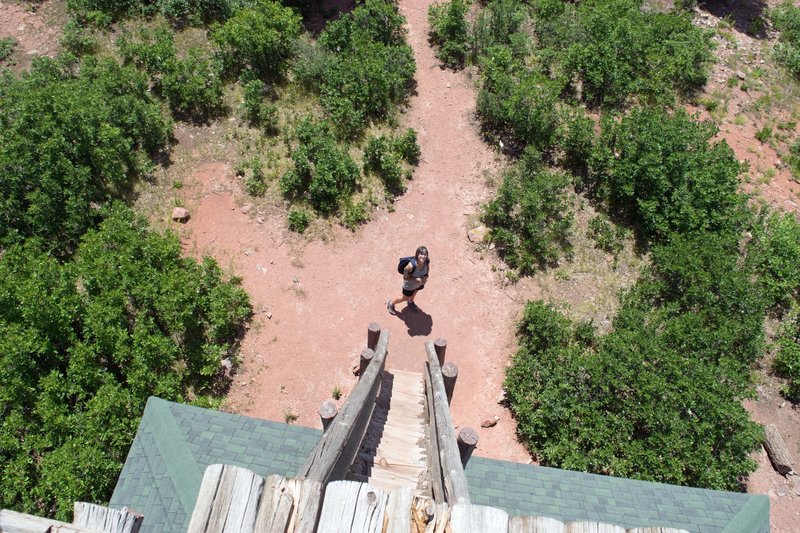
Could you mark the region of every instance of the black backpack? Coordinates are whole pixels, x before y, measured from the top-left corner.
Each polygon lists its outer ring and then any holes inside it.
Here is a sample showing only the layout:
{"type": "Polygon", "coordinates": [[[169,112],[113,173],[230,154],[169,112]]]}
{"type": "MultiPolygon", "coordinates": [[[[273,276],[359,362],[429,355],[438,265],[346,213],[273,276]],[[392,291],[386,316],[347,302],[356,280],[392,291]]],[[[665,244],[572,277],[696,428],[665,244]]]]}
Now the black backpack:
{"type": "MultiPolygon", "coordinates": [[[[416,270],[417,265],[416,264],[416,260],[414,256],[409,256],[407,257],[401,257],[399,260],[397,269],[399,274],[403,274],[406,267],[411,262],[416,270]]],[[[428,264],[430,264],[430,260],[428,260],[428,264]]]]}
{"type": "Polygon", "coordinates": [[[416,268],[416,262],[413,256],[407,257],[401,257],[399,260],[397,269],[399,274],[404,274],[404,271],[407,265],[410,263],[414,264],[414,268],[416,268]]]}

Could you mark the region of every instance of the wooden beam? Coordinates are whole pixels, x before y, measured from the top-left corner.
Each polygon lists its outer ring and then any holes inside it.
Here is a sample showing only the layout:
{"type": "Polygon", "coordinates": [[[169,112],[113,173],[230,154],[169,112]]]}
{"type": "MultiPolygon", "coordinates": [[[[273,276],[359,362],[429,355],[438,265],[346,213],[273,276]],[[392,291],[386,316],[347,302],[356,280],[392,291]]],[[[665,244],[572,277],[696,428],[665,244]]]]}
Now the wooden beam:
{"type": "Polygon", "coordinates": [[[326,484],[331,481],[344,479],[358,451],[367,429],[381,384],[387,351],[389,334],[388,329],[382,329],[378,340],[373,361],[362,374],[356,385],[341,408],[333,423],[322,436],[298,474],[299,478],[310,479],[326,484]]]}
{"type": "Polygon", "coordinates": [[[459,503],[470,503],[470,499],[466,479],[461,461],[447,399],[440,364],[433,343],[429,341],[425,344],[428,361],[432,388],[436,428],[440,453],[440,458],[446,495],[446,501],[451,505],[459,503]]]}
{"type": "Polygon", "coordinates": [[[500,509],[487,506],[459,503],[452,506],[451,510],[450,521],[452,533],[469,533],[476,532],[507,533],[509,525],[509,518],[507,513],[500,509]]]}
{"type": "Polygon", "coordinates": [[[187,532],[194,533],[234,532],[248,533],[254,531],[256,515],[264,484],[264,479],[250,470],[230,465],[213,464],[206,468],[187,532]]]}
{"type": "Polygon", "coordinates": [[[773,424],[769,424],[764,427],[765,431],[765,448],[770,459],[776,471],[780,474],[785,476],[791,474],[793,471],[794,460],[790,454],[786,445],[777,426],[773,424]]]}
{"type": "Polygon", "coordinates": [[[412,518],[413,496],[411,489],[407,487],[392,490],[389,494],[385,514],[385,521],[384,533],[406,533],[414,531],[412,528],[412,518]]]}
{"type": "Polygon", "coordinates": [[[338,410],[334,403],[326,399],[321,406],[319,410],[319,415],[321,420],[323,431],[327,430],[330,424],[338,413],[338,410]]]}
{"type": "Polygon", "coordinates": [[[423,369],[426,403],[426,417],[428,437],[426,444],[428,452],[428,472],[431,485],[431,490],[433,498],[436,503],[443,503],[445,499],[441,465],[440,460],[439,441],[436,429],[435,418],[435,414],[433,404],[433,391],[430,376],[429,364],[426,362],[423,369]]]}
{"type": "Polygon", "coordinates": [[[380,325],[376,323],[369,323],[368,329],[367,348],[368,348],[374,351],[376,348],[380,333],[381,329],[380,325]]]}
{"type": "Polygon", "coordinates": [[[7,533],[103,533],[102,531],[94,529],[90,529],[63,522],[17,512],[9,510],[0,510],[0,532],[7,533]]]}
{"type": "Polygon", "coordinates": [[[104,531],[112,531],[116,533],[138,533],[143,519],[144,518],[142,514],[124,507],[120,510],[114,509],[96,504],[81,502],[74,502],[73,524],[77,526],[104,531]]]}
{"type": "Polygon", "coordinates": [[[259,506],[255,527],[255,533],[311,533],[316,531],[316,525],[322,503],[322,486],[319,482],[308,480],[289,479],[276,475],[272,475],[267,478],[264,491],[259,506]]]}
{"type": "Polygon", "coordinates": [[[535,516],[515,516],[509,520],[509,533],[565,533],[565,524],[555,518],[535,516]]]}
{"type": "Polygon", "coordinates": [[[318,525],[318,531],[328,533],[379,533],[383,532],[384,517],[388,496],[385,492],[374,488],[367,484],[353,481],[333,481],[326,486],[325,497],[318,525]]]}
{"type": "Polygon", "coordinates": [[[625,528],[621,526],[603,523],[589,522],[570,522],[566,524],[565,533],[626,533],[625,528]]]}

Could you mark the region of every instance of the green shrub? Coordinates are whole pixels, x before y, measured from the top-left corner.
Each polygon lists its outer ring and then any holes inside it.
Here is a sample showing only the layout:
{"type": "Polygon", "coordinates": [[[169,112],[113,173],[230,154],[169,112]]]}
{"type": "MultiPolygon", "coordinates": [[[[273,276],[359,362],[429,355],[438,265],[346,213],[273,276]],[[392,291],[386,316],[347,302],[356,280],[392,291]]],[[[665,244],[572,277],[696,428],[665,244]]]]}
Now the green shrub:
{"type": "Polygon", "coordinates": [[[149,159],[167,146],[172,124],[162,116],[160,107],[149,95],[146,79],[132,68],[121,67],[115,61],[86,59],[77,71],[52,59],[42,58],[35,61],[30,72],[18,78],[7,76],[0,78],[0,114],[4,117],[0,135],[0,230],[0,242],[9,243],[33,236],[41,237],[47,248],[61,255],[71,253],[83,233],[99,219],[99,212],[95,207],[124,196],[134,180],[148,170],[149,159]]]}
{"type": "Polygon", "coordinates": [[[624,232],[622,228],[613,226],[608,219],[608,218],[602,215],[597,215],[589,221],[589,236],[595,243],[596,247],[612,255],[616,258],[623,248],[622,240],[624,237],[624,232]]]}
{"type": "Polygon", "coordinates": [[[265,176],[263,170],[263,163],[256,156],[250,160],[248,165],[251,171],[250,175],[246,178],[245,187],[247,193],[253,196],[262,196],[266,193],[267,185],[265,176]]]}
{"type": "Polygon", "coordinates": [[[234,279],[226,283],[214,259],[205,258],[200,264],[183,256],[178,238],[150,232],[144,219],[119,206],[107,213],[105,222],[85,234],[73,259],[63,264],[41,251],[35,239],[7,248],[0,262],[0,377],[4,382],[0,392],[3,420],[0,431],[0,507],[70,521],[74,501],[108,502],[126,457],[148,397],[154,395],[174,401],[210,405],[227,384],[220,371],[222,358],[234,356],[236,342],[251,311],[246,294],[234,279]]]}
{"type": "Polygon", "coordinates": [[[774,48],[775,57],[777,62],[782,65],[795,77],[800,77],[800,9],[791,2],[788,1],[781,4],[768,12],[768,16],[772,21],[774,28],[780,32],[779,41],[774,48]]]}
{"type": "Polygon", "coordinates": [[[416,164],[419,157],[419,147],[416,142],[416,132],[410,129],[398,137],[379,136],[370,138],[365,148],[363,166],[365,172],[372,172],[381,178],[387,190],[393,194],[399,194],[405,190],[405,180],[410,174],[410,170],[406,172],[401,163],[402,159],[411,164],[416,164]]]}
{"type": "Polygon", "coordinates": [[[524,22],[528,20],[527,7],[513,0],[496,0],[487,4],[485,9],[481,10],[478,14],[469,36],[470,40],[470,53],[475,59],[486,55],[491,48],[496,45],[502,45],[508,47],[515,58],[521,58],[528,52],[530,45],[530,39],[524,32],[520,31],[524,22]]]}
{"type": "Polygon", "coordinates": [[[317,89],[321,95],[321,103],[341,139],[357,139],[370,121],[385,121],[395,113],[398,105],[406,101],[416,69],[411,48],[404,43],[405,33],[403,26],[404,19],[400,16],[394,3],[383,0],[368,0],[353,11],[328,24],[318,40],[318,45],[325,53],[325,66],[320,73],[322,79],[317,89]]]}
{"type": "Polygon", "coordinates": [[[345,203],[342,216],[342,225],[354,232],[359,226],[364,224],[369,221],[368,203],[365,200],[355,201],[348,199],[345,203]]]}
{"type": "Polygon", "coordinates": [[[761,430],[742,407],[741,399],[750,393],[749,367],[763,349],[763,305],[748,267],[737,262],[736,241],[704,233],[660,248],[654,259],[655,267],[625,296],[611,333],[599,337],[585,325],[574,326],[557,311],[541,302],[528,302],[518,329],[519,348],[506,375],[505,390],[516,419],[521,440],[543,465],[676,484],[738,491],[740,478],[756,468],[748,454],[760,444],[761,430]]]}
{"type": "Polygon", "coordinates": [[[792,214],[769,213],[762,215],[754,225],[752,231],[753,237],[748,254],[749,259],[753,262],[766,295],[769,305],[787,310],[800,296],[800,225],[792,214]]]}
{"type": "Polygon", "coordinates": [[[212,32],[212,40],[221,48],[221,56],[227,72],[235,74],[246,68],[252,69],[262,79],[280,78],[287,70],[293,47],[300,34],[300,16],[290,8],[284,7],[279,3],[271,0],[255,0],[247,6],[238,10],[220,26],[212,32]]]}
{"type": "Polygon", "coordinates": [[[659,241],[671,238],[672,233],[687,233],[700,230],[719,232],[737,232],[741,229],[744,200],[738,193],[738,177],[741,167],[729,146],[723,141],[708,144],[718,130],[712,123],[695,121],[683,109],[671,113],[660,109],[636,108],[616,122],[607,117],[603,120],[602,134],[593,148],[590,160],[590,173],[599,196],[608,201],[612,208],[632,218],[641,232],[648,240],[659,241]]]}
{"type": "Polygon", "coordinates": [[[307,197],[314,209],[323,214],[331,214],[337,209],[341,200],[348,197],[354,189],[359,172],[358,167],[346,151],[339,147],[327,124],[315,122],[309,118],[301,120],[296,129],[297,146],[290,151],[295,168],[289,171],[281,178],[280,185],[283,194],[289,197],[298,199],[307,197]]]}
{"type": "Polygon", "coordinates": [[[506,263],[524,273],[531,273],[545,266],[555,264],[562,253],[572,252],[569,240],[573,218],[568,202],[568,188],[572,179],[562,172],[545,169],[541,164],[535,151],[529,148],[517,166],[506,174],[495,198],[484,207],[483,221],[490,226],[490,238],[506,263]]]}
{"type": "Polygon", "coordinates": [[[256,79],[245,83],[242,86],[244,98],[243,108],[246,116],[250,123],[254,125],[258,124],[260,120],[261,112],[266,86],[261,80],[256,79]]]}
{"type": "Polygon", "coordinates": [[[307,211],[303,209],[293,208],[289,211],[288,218],[288,228],[292,231],[299,233],[303,233],[308,227],[310,223],[310,217],[307,211]]]}
{"type": "Polygon", "coordinates": [[[437,47],[437,56],[446,66],[457,67],[463,66],[467,55],[468,35],[468,29],[465,16],[469,5],[463,0],[448,0],[443,2],[433,3],[428,7],[428,18],[430,29],[429,35],[431,43],[437,47]]]}
{"type": "Polygon", "coordinates": [[[17,43],[16,39],[12,37],[7,37],[0,39],[0,61],[4,60],[10,56],[17,43]]]}
{"type": "Polygon", "coordinates": [[[75,20],[70,20],[65,25],[62,31],[62,35],[60,43],[67,50],[79,56],[93,53],[97,46],[97,40],[93,35],[86,33],[85,29],[75,20]]]}
{"type": "Polygon", "coordinates": [[[189,49],[186,59],[175,59],[167,63],[161,79],[160,88],[169,103],[171,109],[176,116],[200,119],[206,119],[219,113],[222,107],[223,89],[218,66],[207,58],[200,49],[189,49]]]}
{"type": "Polygon", "coordinates": [[[417,165],[419,162],[420,153],[420,148],[417,142],[417,135],[415,129],[409,128],[401,135],[395,139],[394,144],[395,151],[403,160],[412,165],[417,165]]]}
{"type": "Polygon", "coordinates": [[[773,132],[772,128],[769,126],[765,126],[759,130],[755,132],[755,137],[759,142],[764,143],[768,142],[772,138],[773,132]]]}
{"type": "Polygon", "coordinates": [[[788,383],[784,387],[782,391],[786,398],[795,403],[800,402],[800,320],[798,316],[798,309],[794,308],[790,315],[786,318],[781,327],[776,343],[778,349],[774,364],[775,370],[782,376],[788,379],[788,383]]]}
{"type": "Polygon", "coordinates": [[[175,46],[173,33],[166,27],[160,26],[150,30],[143,27],[135,37],[126,32],[119,37],[116,42],[122,57],[126,64],[131,63],[144,70],[152,77],[159,75],[166,71],[168,63],[176,61],[177,51],[175,46]]]}

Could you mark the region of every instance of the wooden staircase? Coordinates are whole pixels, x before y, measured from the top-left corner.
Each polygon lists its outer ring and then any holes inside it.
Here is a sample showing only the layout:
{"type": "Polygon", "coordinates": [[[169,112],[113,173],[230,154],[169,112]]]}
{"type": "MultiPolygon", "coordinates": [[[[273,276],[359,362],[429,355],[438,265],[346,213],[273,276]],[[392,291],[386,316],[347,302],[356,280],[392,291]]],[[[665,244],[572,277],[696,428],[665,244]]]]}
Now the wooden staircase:
{"type": "Polygon", "coordinates": [[[352,469],[351,479],[367,483],[374,487],[387,491],[403,487],[411,488],[414,495],[430,497],[430,489],[427,477],[427,454],[425,446],[426,431],[424,386],[421,374],[396,370],[384,371],[381,387],[368,429],[352,469]]]}

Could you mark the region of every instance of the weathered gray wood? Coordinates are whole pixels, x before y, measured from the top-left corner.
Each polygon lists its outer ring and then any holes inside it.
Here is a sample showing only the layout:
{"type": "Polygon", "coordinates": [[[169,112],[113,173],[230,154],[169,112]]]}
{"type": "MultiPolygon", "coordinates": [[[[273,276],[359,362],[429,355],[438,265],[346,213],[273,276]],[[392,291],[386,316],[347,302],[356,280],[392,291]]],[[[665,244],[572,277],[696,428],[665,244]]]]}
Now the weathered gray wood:
{"type": "Polygon", "coordinates": [[[247,533],[254,530],[257,510],[265,480],[253,472],[246,469],[230,465],[221,465],[215,464],[206,468],[187,532],[192,533],[235,532],[247,533]]]}
{"type": "Polygon", "coordinates": [[[73,524],[77,526],[98,530],[111,533],[138,533],[143,519],[144,518],[142,514],[124,507],[120,510],[114,509],[96,504],[81,502],[74,502],[73,524]]]}
{"type": "Polygon", "coordinates": [[[557,519],[549,517],[531,516],[515,516],[510,519],[509,524],[509,533],[565,533],[565,524],[557,519]]]}
{"type": "Polygon", "coordinates": [[[369,348],[365,348],[360,354],[359,367],[359,380],[364,375],[365,371],[369,364],[372,360],[374,358],[375,354],[373,350],[369,348]]]}
{"type": "Polygon", "coordinates": [[[105,533],[95,529],[90,529],[58,521],[21,513],[9,510],[0,510],[0,532],[5,533],[105,533]]]}
{"type": "Polygon", "coordinates": [[[384,522],[384,515],[388,498],[386,493],[367,484],[353,481],[333,481],[326,486],[325,496],[318,526],[318,531],[329,533],[341,532],[346,533],[354,532],[373,533],[381,533],[384,522]]]}
{"type": "Polygon", "coordinates": [[[475,448],[478,442],[479,437],[477,431],[470,427],[464,427],[458,432],[457,442],[459,450],[461,463],[463,467],[465,467],[475,448]]]}
{"type": "Polygon", "coordinates": [[[620,526],[605,523],[587,522],[570,522],[566,524],[565,533],[626,533],[625,528],[620,526]]]}
{"type": "Polygon", "coordinates": [[[777,426],[773,424],[769,424],[765,426],[765,448],[770,459],[776,471],[785,476],[793,472],[794,461],[788,450],[777,426]]]}
{"type": "Polygon", "coordinates": [[[321,420],[323,431],[327,430],[330,424],[338,413],[337,407],[330,400],[325,400],[321,406],[319,411],[319,415],[321,420]]]}
{"type": "Polygon", "coordinates": [[[368,329],[367,348],[368,348],[374,351],[376,348],[380,333],[381,329],[380,325],[376,323],[369,323],[368,329]]]}
{"type": "Polygon", "coordinates": [[[487,506],[458,503],[452,506],[450,514],[450,522],[452,533],[504,533],[508,531],[509,521],[508,514],[504,511],[497,508],[487,506]]]}
{"type": "Polygon", "coordinates": [[[385,524],[384,533],[407,533],[413,531],[412,526],[412,517],[413,495],[411,489],[407,488],[401,488],[390,491],[385,512],[385,524]]]}
{"type": "Polygon", "coordinates": [[[316,531],[316,524],[322,504],[322,484],[316,481],[309,480],[287,479],[277,475],[272,475],[267,478],[257,515],[255,529],[255,533],[275,533],[279,532],[310,533],[316,531]]]}
{"type": "Polygon", "coordinates": [[[626,533],[689,533],[685,530],[663,527],[644,527],[638,528],[630,528],[626,530],[626,533]]]}
{"type": "Polygon", "coordinates": [[[454,389],[458,375],[458,367],[453,363],[447,362],[442,367],[442,373],[448,404],[449,405],[452,400],[454,389]]]}
{"type": "Polygon", "coordinates": [[[433,391],[430,378],[429,364],[425,362],[423,371],[426,400],[426,417],[428,436],[426,443],[428,454],[428,461],[429,479],[431,483],[431,490],[433,498],[436,503],[443,503],[445,498],[442,473],[440,460],[439,441],[436,429],[435,418],[435,414],[433,404],[433,391]]]}
{"type": "Polygon", "coordinates": [[[447,345],[447,341],[443,338],[437,338],[434,342],[434,347],[440,367],[445,364],[445,357],[447,345]]]}
{"type": "Polygon", "coordinates": [[[439,442],[440,458],[446,496],[446,501],[452,505],[458,503],[470,503],[470,499],[467,484],[454,433],[454,429],[447,400],[439,361],[432,342],[428,341],[425,345],[429,366],[433,398],[436,429],[439,442]]]}
{"type": "Polygon", "coordinates": [[[318,481],[326,484],[331,481],[344,479],[358,451],[368,426],[380,387],[388,345],[389,332],[385,328],[381,333],[375,352],[374,360],[367,368],[343,405],[334,422],[322,436],[297,476],[318,481]]]}

